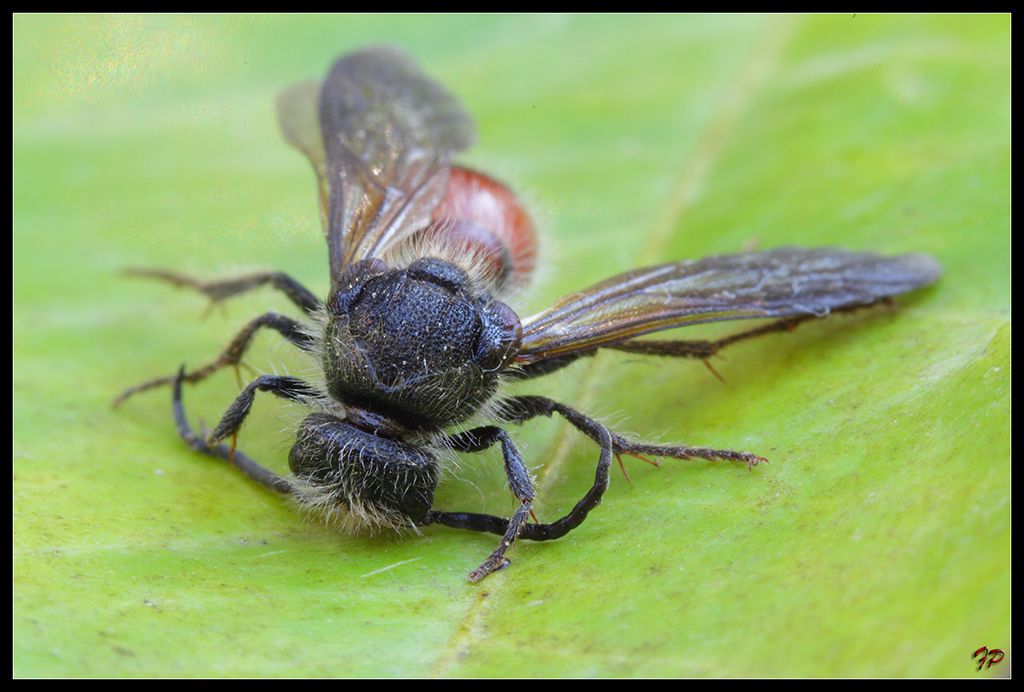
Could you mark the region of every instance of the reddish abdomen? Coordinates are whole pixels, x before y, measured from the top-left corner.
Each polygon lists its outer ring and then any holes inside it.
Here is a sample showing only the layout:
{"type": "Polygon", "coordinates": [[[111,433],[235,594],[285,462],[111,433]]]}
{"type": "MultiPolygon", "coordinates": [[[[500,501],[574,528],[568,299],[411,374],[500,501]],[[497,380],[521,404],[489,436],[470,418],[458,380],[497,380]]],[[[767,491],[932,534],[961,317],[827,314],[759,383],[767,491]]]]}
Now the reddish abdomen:
{"type": "Polygon", "coordinates": [[[462,253],[475,259],[473,271],[491,292],[509,294],[525,286],[533,273],[536,263],[537,241],[533,222],[513,192],[500,182],[482,173],[465,168],[452,166],[446,194],[432,216],[433,224],[422,232],[433,242],[441,243],[456,253],[462,253]]]}

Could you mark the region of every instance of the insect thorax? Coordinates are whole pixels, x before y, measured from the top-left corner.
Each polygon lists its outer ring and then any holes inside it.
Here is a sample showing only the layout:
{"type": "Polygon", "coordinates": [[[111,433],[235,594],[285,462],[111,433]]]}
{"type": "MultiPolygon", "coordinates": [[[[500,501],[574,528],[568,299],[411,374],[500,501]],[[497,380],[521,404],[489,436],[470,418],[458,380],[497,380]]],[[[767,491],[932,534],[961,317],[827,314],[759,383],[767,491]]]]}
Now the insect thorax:
{"type": "Polygon", "coordinates": [[[498,383],[498,371],[518,344],[519,322],[509,308],[485,295],[474,295],[463,271],[442,260],[423,259],[401,270],[389,270],[379,261],[362,262],[350,268],[332,299],[324,336],[323,365],[329,391],[338,400],[391,418],[407,427],[417,429],[438,429],[472,416],[493,395],[498,383]]]}

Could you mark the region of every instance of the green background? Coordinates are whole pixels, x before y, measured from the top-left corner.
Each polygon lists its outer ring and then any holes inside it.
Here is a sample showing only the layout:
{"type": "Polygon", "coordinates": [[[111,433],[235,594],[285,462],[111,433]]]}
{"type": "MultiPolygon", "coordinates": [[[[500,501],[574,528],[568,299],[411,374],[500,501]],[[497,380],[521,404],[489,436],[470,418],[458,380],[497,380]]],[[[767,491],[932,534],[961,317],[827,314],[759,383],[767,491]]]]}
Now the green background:
{"type": "MultiPolygon", "coordinates": [[[[1009,672],[1010,32],[1009,16],[492,16],[116,17],[20,16],[14,17],[14,674],[24,676],[976,676],[1009,672]],[[517,545],[510,568],[472,586],[464,578],[497,544],[494,536],[431,527],[420,535],[345,536],[303,521],[286,502],[248,483],[228,466],[190,452],[174,433],[167,390],[142,395],[115,411],[107,404],[124,386],[212,358],[246,320],[267,310],[295,311],[270,289],[254,292],[204,316],[203,297],[117,275],[125,266],[163,266],[209,277],[262,268],[286,270],[322,295],[329,284],[311,171],[276,133],[273,98],[289,82],[321,76],[339,53],[379,41],[402,46],[462,99],[479,124],[479,143],[463,160],[508,181],[521,193],[543,231],[544,272],[515,307],[527,315],[565,293],[638,265],[789,244],[932,253],[946,270],[937,286],[898,300],[898,309],[865,311],[737,345],[715,362],[724,386],[700,364],[609,353],[515,389],[551,396],[646,438],[754,451],[772,460],[749,473],[742,465],[667,461],[660,470],[629,460],[630,484],[617,473],[603,503],[580,528],[558,542],[517,545]],[[981,646],[1008,650],[1003,664],[977,674],[970,654],[981,646]]],[[[537,478],[539,518],[550,521],[568,510],[591,483],[598,450],[561,421],[541,419],[513,431],[537,478]]],[[[439,492],[438,507],[508,514],[513,508],[496,452],[470,457],[439,492]]],[[[302,410],[260,397],[239,445],[272,468],[284,470],[291,429],[302,410]]],[[[229,370],[186,392],[187,410],[211,425],[238,390],[229,370]]],[[[271,334],[261,337],[247,361],[261,371],[303,372],[306,366],[271,334]]],[[[733,331],[735,324],[679,331],[687,339],[733,331]]]]}

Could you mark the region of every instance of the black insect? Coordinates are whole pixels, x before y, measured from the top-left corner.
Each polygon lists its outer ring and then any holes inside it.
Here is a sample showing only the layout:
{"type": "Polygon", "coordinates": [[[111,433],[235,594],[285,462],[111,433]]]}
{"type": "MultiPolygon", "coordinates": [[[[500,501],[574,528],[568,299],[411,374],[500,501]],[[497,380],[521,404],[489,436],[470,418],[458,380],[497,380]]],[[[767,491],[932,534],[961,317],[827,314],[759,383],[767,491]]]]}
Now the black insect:
{"type": "Polygon", "coordinates": [[[677,262],[627,272],[565,297],[546,310],[522,320],[504,301],[530,278],[537,246],[531,220],[508,188],[481,173],[451,165],[451,158],[474,141],[474,124],[455,99],[395,49],[373,48],[341,57],[321,85],[307,82],[284,91],[277,104],[285,139],[307,156],[317,175],[332,286],[325,302],[283,273],[265,273],[206,283],[172,272],[139,269],[133,273],[200,290],[216,302],[267,283],[283,292],[305,313],[305,322],[270,312],[249,322],[213,363],[129,388],[116,401],[158,385],[173,384],[173,408],[179,434],[194,450],[230,461],[255,481],[339,521],[344,527],[420,527],[435,524],[502,535],[498,548],[468,577],[474,582],[507,565],[506,551],[519,538],[541,541],[559,538],[581,524],[608,488],[611,460],[622,455],[740,461],[752,466],[765,459],[752,453],[684,446],[661,446],[627,440],[581,412],[542,396],[499,396],[502,382],[542,376],[602,349],[706,360],[730,344],[839,311],[866,306],[936,281],[941,270],[932,258],[917,253],[893,257],[834,249],[790,248],[677,262]],[[531,522],[534,491],[527,466],[508,432],[493,424],[468,427],[471,418],[516,424],[557,413],[601,447],[593,486],[567,515],[550,523],[531,522]],[[181,382],[198,382],[224,366],[237,366],[256,333],[269,327],[316,360],[324,378],[315,383],[288,376],[262,375],[247,384],[212,431],[200,436],[187,421],[181,401],[181,382]],[[511,518],[432,508],[444,458],[453,452],[478,452],[500,443],[509,486],[520,503],[511,518]],[[314,408],[301,424],[289,456],[290,477],[278,476],[235,449],[236,438],[258,390],[314,408]],[[751,318],[782,318],[717,341],[637,341],[636,336],[698,323],[751,318]]]}

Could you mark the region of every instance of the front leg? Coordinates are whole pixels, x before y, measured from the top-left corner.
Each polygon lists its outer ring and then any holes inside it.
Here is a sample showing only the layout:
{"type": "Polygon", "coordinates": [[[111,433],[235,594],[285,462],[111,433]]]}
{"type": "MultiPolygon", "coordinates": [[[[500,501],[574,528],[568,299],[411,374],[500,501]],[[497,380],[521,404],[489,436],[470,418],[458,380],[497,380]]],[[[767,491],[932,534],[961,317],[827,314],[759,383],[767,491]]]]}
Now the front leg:
{"type": "MultiPolygon", "coordinates": [[[[593,485],[569,513],[554,522],[545,524],[527,524],[523,512],[522,523],[518,530],[518,537],[537,541],[552,540],[563,536],[583,522],[591,510],[599,504],[610,483],[609,471],[613,452],[612,434],[602,425],[595,423],[597,435],[601,448],[593,485]]],[[[491,515],[471,513],[431,511],[427,523],[440,523],[451,527],[505,535],[499,549],[503,554],[502,545],[507,549],[506,539],[516,517],[511,520],[491,515]]],[[[471,581],[480,581],[487,573],[474,577],[489,563],[490,559],[470,575],[471,581]]],[[[507,560],[491,570],[502,568],[508,564],[507,560]]],[[[462,434],[472,435],[482,428],[462,434]]],[[[479,451],[476,449],[468,449],[464,451],[479,451]]]]}
{"type": "Polygon", "coordinates": [[[280,398],[300,402],[318,398],[320,393],[310,385],[297,378],[285,376],[263,375],[248,384],[228,408],[217,425],[207,437],[206,444],[211,447],[227,437],[236,437],[239,429],[249,413],[257,391],[269,392],[280,398]]]}
{"type": "MultiPolygon", "coordinates": [[[[518,533],[519,538],[540,541],[557,539],[579,526],[600,502],[610,483],[609,473],[612,457],[621,454],[639,455],[646,454],[684,459],[730,460],[743,462],[751,466],[768,460],[752,453],[687,446],[664,446],[633,442],[609,430],[601,423],[569,407],[544,397],[524,396],[502,400],[499,415],[506,421],[520,423],[540,415],[559,414],[575,427],[599,444],[601,449],[593,485],[569,513],[552,523],[523,524],[518,533]]],[[[450,527],[505,535],[511,525],[511,520],[493,515],[457,512],[431,511],[426,523],[439,523],[450,527]]],[[[463,451],[479,451],[471,442],[476,439],[484,441],[489,438],[479,432],[489,428],[480,428],[451,438],[454,447],[463,451]]]]}
{"type": "Polygon", "coordinates": [[[185,370],[183,366],[174,381],[173,394],[173,409],[177,430],[182,439],[193,449],[204,454],[228,461],[250,478],[262,486],[282,494],[291,494],[295,490],[289,481],[260,465],[242,452],[227,445],[211,445],[192,429],[185,415],[181,397],[185,370]]]}
{"type": "MultiPolygon", "coordinates": [[[[447,438],[447,442],[455,451],[466,452],[476,452],[485,450],[497,442],[501,442],[505,469],[510,488],[521,504],[510,519],[504,520],[504,530],[497,532],[503,535],[498,547],[479,567],[468,575],[469,582],[478,582],[491,573],[508,566],[509,560],[504,555],[522,531],[532,511],[532,505],[534,498],[534,490],[527,470],[520,454],[507,432],[494,426],[483,426],[447,438]]],[[[432,512],[428,516],[433,520],[444,523],[440,517],[448,513],[432,512]]]]}

